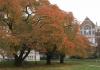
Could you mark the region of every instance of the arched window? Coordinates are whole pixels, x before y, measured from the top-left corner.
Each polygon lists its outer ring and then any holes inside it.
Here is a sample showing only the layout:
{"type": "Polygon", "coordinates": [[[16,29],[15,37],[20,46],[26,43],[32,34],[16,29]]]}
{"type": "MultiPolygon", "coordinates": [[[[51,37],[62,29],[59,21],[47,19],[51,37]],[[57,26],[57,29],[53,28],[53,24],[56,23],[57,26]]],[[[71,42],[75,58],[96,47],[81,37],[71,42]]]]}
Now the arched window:
{"type": "Polygon", "coordinates": [[[91,35],[91,26],[87,25],[84,27],[84,35],[91,35]]]}
{"type": "Polygon", "coordinates": [[[91,30],[91,26],[87,25],[84,27],[84,30],[91,30]]]}

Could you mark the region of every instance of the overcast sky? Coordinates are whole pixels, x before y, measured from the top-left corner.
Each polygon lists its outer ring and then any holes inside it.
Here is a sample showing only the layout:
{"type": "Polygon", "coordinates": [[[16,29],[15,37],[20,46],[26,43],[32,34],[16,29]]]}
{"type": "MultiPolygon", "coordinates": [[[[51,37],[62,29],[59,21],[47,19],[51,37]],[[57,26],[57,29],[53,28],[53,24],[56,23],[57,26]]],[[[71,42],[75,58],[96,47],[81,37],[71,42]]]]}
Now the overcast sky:
{"type": "Polygon", "coordinates": [[[79,21],[83,21],[87,15],[87,17],[89,17],[95,24],[97,22],[99,26],[100,24],[100,0],[48,0],[53,4],[57,4],[60,8],[61,9],[67,11],[72,11],[74,15],[74,17],[78,19],[79,21]]]}

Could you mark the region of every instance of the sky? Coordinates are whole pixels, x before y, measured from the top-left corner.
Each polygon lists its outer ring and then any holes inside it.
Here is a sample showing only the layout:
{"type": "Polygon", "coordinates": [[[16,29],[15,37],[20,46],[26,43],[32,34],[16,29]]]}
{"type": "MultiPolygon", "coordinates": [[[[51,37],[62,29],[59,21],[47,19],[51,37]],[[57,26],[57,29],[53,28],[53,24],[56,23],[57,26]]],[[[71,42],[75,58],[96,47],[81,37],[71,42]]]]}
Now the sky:
{"type": "Polygon", "coordinates": [[[89,17],[91,21],[93,21],[96,25],[96,21],[97,23],[100,27],[100,0],[49,0],[50,2],[50,3],[54,4],[58,4],[56,5],[60,7],[59,8],[67,12],[71,12],[69,11],[73,12],[74,17],[79,21],[81,22],[86,18],[84,17],[89,17]]]}

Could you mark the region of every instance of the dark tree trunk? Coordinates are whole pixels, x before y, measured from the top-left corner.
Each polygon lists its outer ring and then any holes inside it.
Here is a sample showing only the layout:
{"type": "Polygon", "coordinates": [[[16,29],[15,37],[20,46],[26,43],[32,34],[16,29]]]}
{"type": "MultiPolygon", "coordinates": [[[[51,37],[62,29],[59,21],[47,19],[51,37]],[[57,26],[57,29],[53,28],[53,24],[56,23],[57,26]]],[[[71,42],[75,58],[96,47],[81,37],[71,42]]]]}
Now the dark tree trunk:
{"type": "Polygon", "coordinates": [[[64,54],[60,54],[60,63],[63,64],[64,62],[65,55],[64,54]]]}
{"type": "Polygon", "coordinates": [[[22,61],[22,59],[18,59],[20,58],[16,56],[18,56],[17,54],[15,57],[14,65],[17,66],[22,66],[23,59],[22,61]]]}
{"type": "Polygon", "coordinates": [[[30,53],[31,49],[24,45],[21,49],[19,54],[14,54],[15,61],[14,62],[15,66],[21,66],[24,60],[28,55],[30,53]]]}
{"type": "Polygon", "coordinates": [[[46,64],[51,64],[51,60],[52,54],[49,52],[47,52],[46,57],[46,64]]]}

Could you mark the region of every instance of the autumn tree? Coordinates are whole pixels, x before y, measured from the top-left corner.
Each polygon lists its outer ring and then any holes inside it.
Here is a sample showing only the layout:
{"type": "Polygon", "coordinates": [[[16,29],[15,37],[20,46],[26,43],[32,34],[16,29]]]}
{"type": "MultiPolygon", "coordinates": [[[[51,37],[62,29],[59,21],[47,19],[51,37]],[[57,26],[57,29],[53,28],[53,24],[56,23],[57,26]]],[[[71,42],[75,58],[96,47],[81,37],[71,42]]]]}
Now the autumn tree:
{"type": "MultiPolygon", "coordinates": [[[[3,50],[7,49],[8,50],[12,50],[12,52],[10,52],[11,56],[12,54],[15,60],[15,65],[18,66],[22,65],[22,64],[24,60],[28,55],[30,53],[31,49],[34,49],[40,51],[44,51],[47,57],[47,64],[49,64],[51,63],[51,59],[53,52],[57,52],[56,51],[60,53],[60,62],[63,63],[64,57],[67,54],[71,54],[75,52],[76,53],[75,49],[76,49],[77,44],[80,45],[78,42],[82,42],[82,45],[78,47],[83,48],[84,43],[85,40],[81,41],[80,39],[80,35],[77,35],[77,28],[78,28],[73,22],[74,18],[72,13],[71,12],[67,12],[67,13],[61,10],[55,5],[51,5],[48,0],[0,0],[0,25],[4,27],[7,26],[7,27],[10,32],[9,36],[7,36],[7,33],[3,32],[0,33],[0,39],[2,40],[0,44],[2,45],[1,48],[3,48],[3,50]],[[3,47],[2,42],[3,43],[6,43],[5,47],[3,47]],[[78,41],[77,43],[76,41],[77,39],[78,41]]],[[[83,37],[82,38],[83,40],[83,37]]],[[[87,44],[86,45],[87,47],[87,44]]]]}
{"type": "MultiPolygon", "coordinates": [[[[0,23],[3,25],[8,26],[8,27],[11,32],[10,36],[7,38],[6,36],[4,40],[6,40],[9,45],[10,48],[16,50],[13,52],[12,53],[15,59],[15,65],[20,66],[26,57],[27,57],[31,50],[31,48],[35,48],[35,46],[40,45],[42,46],[38,48],[41,49],[43,45],[46,48],[42,48],[46,50],[47,58],[47,62],[49,65],[50,61],[51,55],[49,57],[49,52],[51,53],[52,50],[52,53],[54,49],[58,44],[57,42],[61,40],[60,38],[63,32],[62,28],[61,28],[59,23],[61,23],[63,19],[63,15],[64,16],[60,9],[56,6],[54,5],[50,5],[49,1],[47,0],[27,0],[29,1],[25,0],[5,0],[7,1],[0,0],[0,8],[2,15],[0,18],[0,23]],[[39,30],[39,33],[37,33],[35,32],[39,30]],[[19,51],[19,54],[16,53],[19,51]],[[16,43],[17,41],[17,45],[16,43]],[[49,49],[50,48],[52,49],[49,49]]],[[[38,50],[37,46],[36,49],[38,50]]]]}
{"type": "Polygon", "coordinates": [[[64,16],[64,20],[62,24],[63,29],[64,28],[63,32],[64,30],[63,42],[61,46],[60,48],[59,46],[58,52],[59,50],[60,58],[60,63],[64,63],[64,59],[66,55],[67,49],[70,45],[71,47],[71,44],[68,44],[72,42],[70,41],[74,38],[75,34],[74,30],[73,29],[73,25],[74,17],[72,13],[73,12],[64,12],[63,10],[63,14],[66,16],[64,16]]]}
{"type": "Polygon", "coordinates": [[[64,31],[62,26],[61,25],[61,24],[63,21],[64,14],[63,13],[57,6],[53,5],[49,5],[45,6],[42,6],[38,8],[37,13],[35,17],[36,19],[35,18],[36,21],[34,22],[37,22],[37,18],[39,22],[38,25],[40,24],[40,26],[34,27],[37,29],[32,29],[35,31],[33,32],[35,36],[34,35],[36,41],[37,39],[37,43],[41,44],[40,45],[40,52],[42,48],[42,52],[44,50],[45,53],[47,57],[46,61],[47,59],[47,64],[50,64],[51,62],[51,58],[53,53],[56,52],[58,47],[60,47],[60,46],[62,43],[63,35],[64,31]]]}
{"type": "Polygon", "coordinates": [[[78,56],[84,58],[86,58],[89,54],[89,50],[90,52],[91,46],[90,47],[89,42],[87,38],[81,35],[80,35],[79,31],[80,33],[79,29],[79,25],[77,21],[76,23],[76,19],[75,21],[72,13],[65,13],[66,17],[64,18],[68,18],[64,21],[64,27],[63,25],[64,29],[64,32],[65,34],[63,38],[63,42],[62,47],[58,48],[61,49],[58,51],[62,54],[60,58],[60,63],[64,63],[64,58],[66,55],[69,56],[78,56]]]}
{"type": "MultiPolygon", "coordinates": [[[[73,12],[65,12],[61,10],[55,5],[44,5],[40,7],[37,10],[36,19],[38,19],[38,21],[40,24],[40,30],[36,31],[36,32],[40,33],[37,40],[39,39],[39,40],[45,51],[47,55],[47,64],[50,64],[50,60],[52,55],[52,52],[56,51],[59,52],[60,56],[60,63],[63,63],[64,61],[64,57],[67,55],[74,56],[72,55],[76,56],[79,55],[80,57],[82,54],[82,57],[85,57],[87,53],[87,49],[91,48],[90,47],[88,40],[84,37],[79,34],[79,24],[75,22],[74,21],[74,17],[72,13],[73,12]],[[80,45],[80,41],[82,38],[82,42],[81,40],[82,43],[80,45]],[[79,52],[77,50],[83,50],[79,52]],[[59,35],[57,36],[56,36],[54,35],[59,35]],[[53,34],[52,36],[50,35],[53,34]],[[42,28],[43,26],[43,30],[42,28]],[[57,28],[57,32],[56,30],[57,28]],[[43,32],[43,36],[42,34],[43,32]],[[42,39],[41,37],[42,35],[42,39]],[[77,44],[76,42],[77,40],[77,44]],[[56,38],[57,37],[57,40],[56,38]],[[57,41],[59,42],[56,42],[57,41]],[[80,54],[81,52],[81,55],[80,54]]],[[[34,30],[36,30],[35,28],[34,30]]]]}
{"type": "MultiPolygon", "coordinates": [[[[7,28],[11,31],[10,36],[4,38],[6,39],[3,40],[7,41],[7,43],[11,46],[7,46],[14,50],[16,51],[10,53],[14,54],[13,55],[15,59],[15,65],[20,66],[24,60],[28,55],[31,49],[30,44],[32,41],[31,37],[32,25],[33,22],[32,17],[32,16],[34,12],[35,14],[34,9],[33,7],[36,5],[32,5],[36,2],[38,1],[34,0],[27,0],[29,1],[25,0],[9,0],[3,1],[5,0],[0,0],[0,14],[3,16],[0,16],[0,23],[3,27],[7,26],[7,28]],[[18,41],[18,44],[16,45],[17,42],[15,41],[18,41]],[[19,54],[16,53],[19,51],[19,54]]],[[[5,34],[6,36],[6,33],[5,34]]]]}
{"type": "Polygon", "coordinates": [[[76,54],[74,55],[81,57],[81,58],[85,58],[90,57],[88,56],[92,54],[90,53],[92,48],[92,46],[91,46],[89,41],[88,38],[87,38],[84,36],[80,34],[80,27],[77,20],[75,20],[76,23],[74,25],[74,31],[76,32],[74,40],[74,44],[76,45],[76,49],[74,50],[76,50],[76,54]]]}

